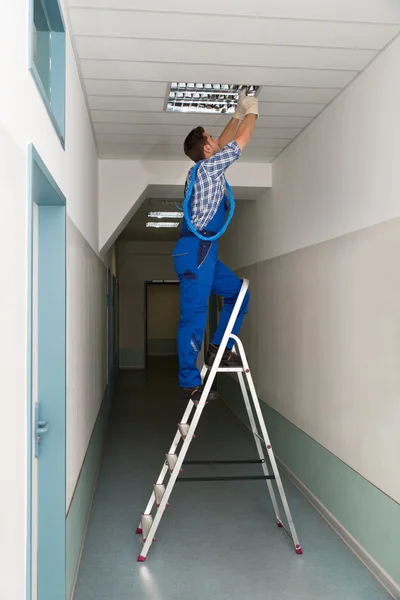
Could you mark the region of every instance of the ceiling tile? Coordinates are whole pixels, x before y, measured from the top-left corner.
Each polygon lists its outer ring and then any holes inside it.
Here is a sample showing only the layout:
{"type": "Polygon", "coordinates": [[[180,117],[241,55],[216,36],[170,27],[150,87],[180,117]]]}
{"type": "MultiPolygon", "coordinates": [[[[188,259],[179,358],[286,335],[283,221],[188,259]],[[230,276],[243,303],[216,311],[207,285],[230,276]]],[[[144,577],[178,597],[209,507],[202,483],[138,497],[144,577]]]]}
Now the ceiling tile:
{"type": "MultiPolygon", "coordinates": [[[[125,124],[120,124],[122,132],[132,133],[142,135],[155,135],[186,136],[191,129],[186,125],[171,125],[149,124],[125,124]]],[[[301,128],[272,128],[259,128],[254,130],[253,137],[259,138],[291,139],[300,133],[301,128]]],[[[221,132],[221,128],[211,126],[206,129],[213,135],[218,136],[221,132]]],[[[95,132],[101,123],[95,121],[94,124],[95,132]]],[[[116,128],[118,124],[116,123],[111,125],[116,128]]]]}
{"type": "Polygon", "coordinates": [[[231,15],[299,19],[342,21],[400,24],[400,3],[395,0],[322,0],[268,0],[268,2],[257,0],[231,0],[225,3],[217,2],[213,0],[204,0],[200,3],[191,3],[185,0],[134,0],[67,0],[70,6],[135,10],[218,15],[231,15]]]}
{"type": "MultiPolygon", "coordinates": [[[[107,132],[108,124],[105,124],[105,131],[102,131],[101,123],[96,126],[96,138],[99,142],[120,143],[130,143],[140,145],[179,146],[182,150],[185,136],[149,135],[126,133],[123,128],[120,132],[107,132]]],[[[288,139],[269,138],[252,138],[247,146],[252,147],[257,147],[277,149],[281,149],[287,145],[288,139]]]]}
{"type": "Polygon", "coordinates": [[[294,19],[261,19],[257,17],[247,17],[245,28],[242,19],[231,15],[218,16],[214,15],[164,13],[157,19],[152,11],[136,11],[71,9],[72,26],[76,34],[81,35],[111,36],[137,38],[204,41],[204,32],[207,31],[207,41],[256,44],[303,46],[316,46],[338,48],[381,49],[397,32],[397,25],[385,25],[354,23],[341,23],[325,21],[314,21],[294,19]]]}
{"type": "MultiPolygon", "coordinates": [[[[93,96],[89,95],[88,98],[90,108],[100,110],[125,111],[148,112],[163,112],[164,104],[164,98],[149,98],[106,96],[93,96]]],[[[309,103],[292,103],[260,102],[259,108],[260,112],[260,118],[267,116],[315,117],[324,108],[325,104],[309,103]]],[[[201,119],[204,113],[196,113],[196,117],[201,119]]],[[[168,113],[167,118],[168,122],[172,122],[170,121],[168,113]]],[[[194,121],[192,116],[191,121],[194,121]]]]}
{"type": "MultiPolygon", "coordinates": [[[[183,146],[184,136],[182,138],[175,136],[161,138],[157,136],[138,136],[127,134],[122,134],[96,133],[96,139],[101,144],[128,144],[132,146],[143,147],[161,148],[164,150],[171,147],[175,150],[177,147],[183,158],[183,146]]],[[[264,150],[268,147],[268,153],[273,154],[277,153],[287,144],[287,140],[271,140],[260,138],[261,139],[254,138],[246,147],[255,149],[258,148],[264,150]]]]}
{"type": "Polygon", "coordinates": [[[86,79],[85,82],[86,91],[88,95],[131,96],[149,98],[165,98],[167,87],[167,83],[140,81],[118,81],[108,80],[86,79]]]}
{"type": "Polygon", "coordinates": [[[107,96],[94,96],[88,95],[89,108],[94,109],[112,110],[116,111],[121,110],[137,111],[156,112],[162,112],[164,105],[164,98],[142,98],[138,97],[130,99],[125,97],[107,96]]]}
{"type": "Polygon", "coordinates": [[[285,87],[264,86],[261,90],[258,97],[260,102],[264,101],[277,102],[301,102],[320,103],[325,104],[331,101],[341,90],[340,88],[335,88],[285,87]]]}
{"type": "Polygon", "coordinates": [[[243,66],[231,66],[171,63],[153,63],[122,61],[112,61],[81,59],[81,65],[83,76],[88,78],[159,81],[190,81],[232,83],[250,82],[255,85],[293,86],[308,87],[344,87],[357,75],[357,71],[279,68],[243,66]]]}
{"type": "MultiPolygon", "coordinates": [[[[156,148],[145,146],[135,146],[126,144],[98,143],[99,156],[103,158],[116,158],[120,157],[144,160],[186,160],[188,165],[192,164],[190,160],[182,154],[181,149],[175,148],[168,148],[167,152],[162,148],[156,148]]],[[[241,160],[251,162],[271,162],[279,151],[274,154],[269,151],[269,149],[247,148],[243,151],[241,160]]]]}
{"type": "Polygon", "coordinates": [[[349,70],[357,71],[365,67],[376,55],[377,50],[365,50],[334,48],[321,48],[260,45],[255,49],[254,45],[244,44],[228,44],[209,42],[178,41],[95,37],[77,37],[76,44],[79,56],[83,59],[121,60],[126,61],[212,65],[219,64],[236,66],[297,68],[298,69],[326,69],[349,70]]]}
{"type": "MultiPolygon", "coordinates": [[[[93,110],[92,115],[94,122],[107,122],[155,124],[172,124],[190,126],[194,127],[198,125],[216,125],[220,123],[220,119],[219,115],[215,118],[208,115],[197,114],[165,113],[153,113],[129,111],[93,110]],[[202,118],[207,116],[208,119],[202,118]],[[216,119],[213,122],[212,118],[216,119]],[[184,119],[181,117],[188,117],[184,119]]],[[[303,128],[311,121],[311,117],[269,116],[260,116],[257,123],[259,129],[263,127],[274,127],[303,128]]],[[[220,126],[221,129],[229,120],[225,117],[223,122],[220,126]]]]}

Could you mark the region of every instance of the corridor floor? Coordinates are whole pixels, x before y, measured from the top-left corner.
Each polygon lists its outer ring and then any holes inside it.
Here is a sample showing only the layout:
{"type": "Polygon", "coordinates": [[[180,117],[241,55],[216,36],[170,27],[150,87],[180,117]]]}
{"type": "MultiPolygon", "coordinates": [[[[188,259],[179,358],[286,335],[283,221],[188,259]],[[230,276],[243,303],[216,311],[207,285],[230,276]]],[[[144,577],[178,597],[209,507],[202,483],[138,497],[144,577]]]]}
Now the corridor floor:
{"type": "MultiPolygon", "coordinates": [[[[177,399],[176,365],[166,360],[152,364],[148,371],[121,372],[117,397],[114,401],[101,468],[91,514],[74,599],[79,600],[386,600],[390,597],[369,572],[288,480],[283,481],[304,553],[297,557],[288,535],[276,527],[265,483],[261,481],[239,482],[202,482],[177,484],[171,498],[171,506],[165,514],[146,562],[142,564],[136,562],[141,546],[140,537],[135,535],[139,515],[145,506],[184,407],[177,399]]],[[[243,426],[220,401],[207,405],[187,459],[234,458],[256,458],[254,443],[243,426]]],[[[259,466],[223,467],[185,466],[185,474],[259,474],[259,466]]]]}

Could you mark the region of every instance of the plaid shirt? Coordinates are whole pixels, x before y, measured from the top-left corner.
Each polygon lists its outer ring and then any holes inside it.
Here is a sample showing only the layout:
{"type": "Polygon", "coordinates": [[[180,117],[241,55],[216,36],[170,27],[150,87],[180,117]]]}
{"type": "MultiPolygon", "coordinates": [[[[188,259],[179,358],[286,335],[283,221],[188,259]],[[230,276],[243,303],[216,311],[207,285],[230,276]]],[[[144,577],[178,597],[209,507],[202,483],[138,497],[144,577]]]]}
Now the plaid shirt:
{"type": "MultiPolygon", "coordinates": [[[[215,215],[220,204],[224,196],[226,184],[225,177],[225,170],[235,161],[240,157],[241,151],[239,146],[236,141],[232,140],[221,150],[211,157],[202,161],[197,171],[191,202],[191,221],[194,227],[198,230],[204,230],[215,215]]],[[[188,174],[185,185],[185,196],[192,174],[192,167],[188,174]]]]}

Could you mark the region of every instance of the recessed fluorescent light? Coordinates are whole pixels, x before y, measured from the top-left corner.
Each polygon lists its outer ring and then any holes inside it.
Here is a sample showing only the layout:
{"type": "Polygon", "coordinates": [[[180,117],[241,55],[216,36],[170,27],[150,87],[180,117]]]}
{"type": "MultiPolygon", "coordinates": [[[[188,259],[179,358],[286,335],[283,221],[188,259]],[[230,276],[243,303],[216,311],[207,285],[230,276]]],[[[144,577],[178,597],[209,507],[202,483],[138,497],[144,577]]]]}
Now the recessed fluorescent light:
{"type": "Polygon", "coordinates": [[[155,228],[174,228],[179,226],[181,224],[178,222],[173,222],[162,221],[158,222],[148,222],[146,223],[146,227],[155,228]]]}
{"type": "Polygon", "coordinates": [[[156,218],[160,219],[167,218],[174,219],[178,218],[179,219],[183,217],[183,212],[172,212],[154,211],[148,213],[148,217],[151,218],[156,218]]]}
{"type": "MultiPolygon", "coordinates": [[[[210,113],[218,113],[231,114],[235,112],[239,93],[243,86],[235,84],[188,83],[171,82],[170,89],[167,97],[166,112],[187,112],[210,113]]],[[[248,85],[248,95],[253,96],[257,95],[261,86],[248,85]]]]}

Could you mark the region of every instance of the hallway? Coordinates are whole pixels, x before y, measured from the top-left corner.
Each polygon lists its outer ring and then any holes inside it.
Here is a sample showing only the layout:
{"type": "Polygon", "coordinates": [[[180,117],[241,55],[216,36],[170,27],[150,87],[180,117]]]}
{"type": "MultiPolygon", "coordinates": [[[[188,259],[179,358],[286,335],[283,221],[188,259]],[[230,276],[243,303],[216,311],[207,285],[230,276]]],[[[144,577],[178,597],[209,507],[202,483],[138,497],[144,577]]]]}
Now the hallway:
{"type": "MultiPolygon", "coordinates": [[[[168,449],[184,406],[176,399],[178,392],[173,358],[159,362],[153,358],[148,371],[123,371],[120,375],[117,395],[113,407],[74,598],[78,600],[174,600],[180,598],[195,600],[338,600],[383,600],[390,597],[368,571],[287,479],[283,480],[304,553],[301,557],[296,555],[289,539],[275,524],[268,494],[264,482],[201,482],[181,484],[174,491],[170,508],[161,523],[157,538],[144,565],[135,562],[142,543],[134,533],[139,515],[148,500],[152,484],[160,469],[163,455],[168,449]]],[[[189,451],[189,459],[227,458],[254,458],[256,454],[252,440],[242,425],[222,403],[217,402],[206,407],[196,438],[189,451]]],[[[258,467],[221,467],[186,466],[184,475],[235,473],[258,474],[258,467]]]]}

